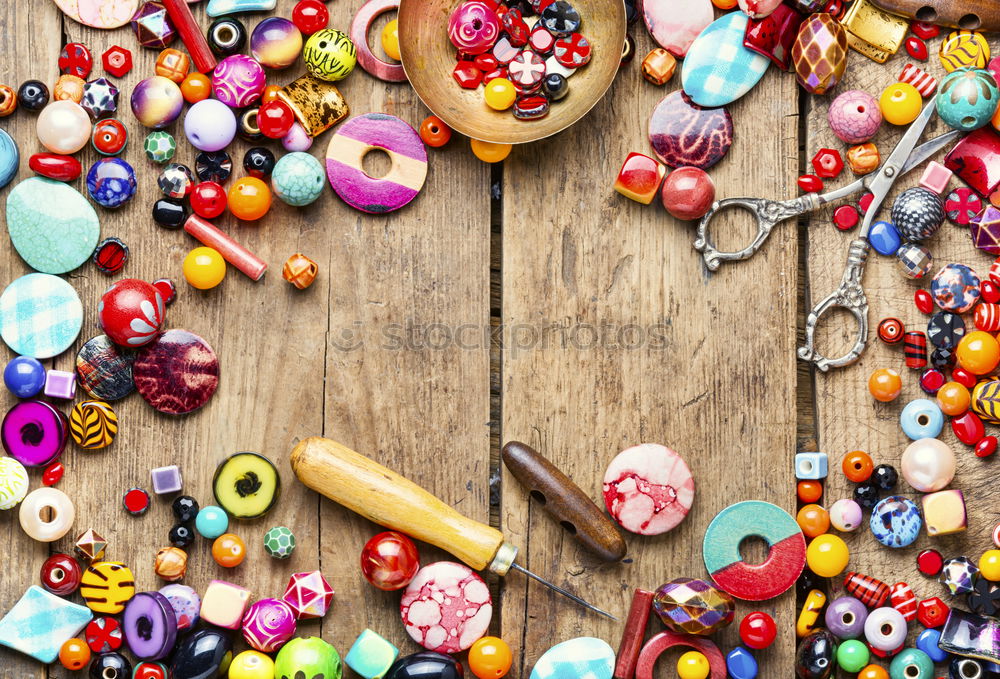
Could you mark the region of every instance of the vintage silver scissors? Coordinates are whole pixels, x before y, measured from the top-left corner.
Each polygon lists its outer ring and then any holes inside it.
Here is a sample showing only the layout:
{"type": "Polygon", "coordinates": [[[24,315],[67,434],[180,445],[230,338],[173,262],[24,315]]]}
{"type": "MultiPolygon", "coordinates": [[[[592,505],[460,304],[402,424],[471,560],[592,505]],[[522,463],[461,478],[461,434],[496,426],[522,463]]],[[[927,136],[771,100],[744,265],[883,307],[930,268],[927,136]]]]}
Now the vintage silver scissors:
{"type": "Polygon", "coordinates": [[[874,218],[895,182],[905,174],[922,164],[940,150],[958,138],[961,132],[952,131],[916,146],[935,111],[933,104],[928,104],[907,130],[889,156],[878,170],[839,189],[823,194],[812,193],[786,201],[774,201],[757,198],[733,198],[717,201],[699,223],[694,247],[700,252],[708,269],[715,272],[721,263],[748,259],[759,250],[776,224],[816,210],[823,206],[863,191],[873,193],[873,199],[865,213],[859,235],[850,244],[847,264],[841,284],[836,290],[817,304],[808,315],[805,330],[806,344],[798,350],[798,356],[825,372],[831,367],[842,367],[856,362],[864,349],[868,335],[868,303],[861,283],[870,246],[868,237],[874,218]],[[814,333],[820,316],[836,307],[844,308],[858,320],[858,333],[855,346],[840,358],[830,359],[819,354],[814,345],[814,333]],[[732,208],[748,210],[757,220],[758,234],[746,248],[733,252],[722,252],[715,248],[708,235],[708,226],[719,213],[732,208]]]}

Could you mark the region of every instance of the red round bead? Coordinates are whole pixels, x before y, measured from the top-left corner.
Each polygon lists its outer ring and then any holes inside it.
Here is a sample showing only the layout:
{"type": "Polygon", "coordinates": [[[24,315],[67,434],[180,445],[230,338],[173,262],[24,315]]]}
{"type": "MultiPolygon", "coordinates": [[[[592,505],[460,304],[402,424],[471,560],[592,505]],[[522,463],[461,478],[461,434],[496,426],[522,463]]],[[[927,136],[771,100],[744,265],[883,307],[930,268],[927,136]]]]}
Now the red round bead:
{"type": "Polygon", "coordinates": [[[40,580],[43,588],[52,593],[61,596],[67,596],[73,593],[79,586],[82,575],[82,570],[78,562],[69,555],[64,553],[52,554],[43,564],[40,573],[40,580]]]}
{"type": "Polygon", "coordinates": [[[975,454],[979,457],[987,457],[991,455],[996,451],[998,443],[997,437],[992,435],[981,437],[981,439],[975,444],[975,454]]]}
{"type": "Polygon", "coordinates": [[[955,367],[951,373],[953,381],[958,382],[970,390],[977,384],[977,377],[963,368],[959,367],[955,367]]]}
{"type": "Polygon", "coordinates": [[[289,105],[280,99],[275,99],[262,105],[258,111],[257,120],[258,127],[264,136],[273,139],[280,139],[287,135],[295,122],[295,115],[289,105]]]}
{"type": "Polygon", "coordinates": [[[932,297],[928,290],[920,288],[915,291],[914,296],[914,302],[918,310],[925,314],[931,314],[934,308],[934,302],[932,297]]]}
{"type": "Polygon", "coordinates": [[[47,466],[42,477],[42,483],[46,486],[52,486],[59,482],[63,476],[65,470],[64,466],[60,461],[47,466]]]}
{"type": "Polygon", "coordinates": [[[220,215],[225,211],[227,204],[227,193],[221,185],[212,181],[204,181],[195,186],[190,197],[190,203],[194,212],[202,218],[211,219],[220,215]]]}
{"type": "Polygon", "coordinates": [[[169,305],[175,300],[177,292],[176,290],[176,286],[172,280],[164,278],[155,280],[152,284],[160,294],[164,301],[164,305],[169,305]]]}
{"type": "Polygon", "coordinates": [[[801,190],[811,193],[817,193],[823,190],[823,181],[818,176],[811,174],[805,174],[798,178],[797,183],[801,190]]]}
{"type": "Polygon", "coordinates": [[[292,21],[303,35],[311,35],[324,28],[326,28],[329,22],[329,12],[324,3],[319,0],[300,0],[295,6],[292,13],[292,21]]]}
{"type": "Polygon", "coordinates": [[[168,674],[165,668],[161,663],[144,661],[135,666],[131,679],[168,679],[168,674]]]}
{"type": "Polygon", "coordinates": [[[127,277],[116,282],[102,295],[98,308],[98,321],[101,328],[114,343],[132,348],[143,346],[153,340],[157,335],[164,316],[164,305],[162,297],[150,283],[127,277]]]}
{"type": "Polygon", "coordinates": [[[92,144],[97,151],[104,155],[116,155],[123,150],[127,142],[128,133],[123,123],[115,119],[104,119],[95,124],[92,133],[92,144]]]}
{"type": "Polygon", "coordinates": [[[857,208],[853,205],[845,204],[835,209],[833,215],[834,224],[840,230],[844,231],[852,229],[860,222],[860,214],[857,208]]]}
{"type": "Polygon", "coordinates": [[[739,635],[744,644],[752,649],[765,649],[774,642],[777,632],[776,624],[771,616],[764,612],[757,611],[750,613],[743,618],[739,627],[739,635]]]}
{"type": "Polygon", "coordinates": [[[937,576],[941,571],[943,567],[943,557],[937,550],[931,549],[925,549],[918,554],[917,559],[917,566],[919,571],[924,575],[930,577],[937,576]]]}
{"type": "Polygon", "coordinates": [[[865,193],[859,201],[859,207],[863,214],[867,211],[871,204],[874,199],[874,194],[870,193],[865,193]]]}
{"type": "Polygon", "coordinates": [[[957,417],[951,419],[951,423],[952,429],[958,439],[967,445],[973,446],[979,442],[985,435],[985,428],[983,423],[979,417],[970,410],[957,417]]]}
{"type": "Polygon", "coordinates": [[[92,56],[88,48],[80,43],[72,42],[66,44],[60,53],[58,60],[58,66],[61,73],[75,76],[86,80],[91,72],[93,64],[92,56]]]}
{"type": "Polygon", "coordinates": [[[361,554],[361,569],[364,576],[370,583],[379,589],[386,591],[398,590],[409,584],[419,569],[419,555],[415,544],[406,536],[398,532],[388,531],[373,536],[365,545],[361,554]]]}
{"type": "Polygon", "coordinates": [[[924,392],[930,395],[935,395],[947,380],[944,374],[940,370],[931,368],[924,371],[919,380],[919,385],[924,392]]]}
{"type": "Polygon", "coordinates": [[[991,280],[983,280],[980,285],[981,300],[988,303],[995,303],[1000,302],[1000,286],[999,286],[991,280]]]}

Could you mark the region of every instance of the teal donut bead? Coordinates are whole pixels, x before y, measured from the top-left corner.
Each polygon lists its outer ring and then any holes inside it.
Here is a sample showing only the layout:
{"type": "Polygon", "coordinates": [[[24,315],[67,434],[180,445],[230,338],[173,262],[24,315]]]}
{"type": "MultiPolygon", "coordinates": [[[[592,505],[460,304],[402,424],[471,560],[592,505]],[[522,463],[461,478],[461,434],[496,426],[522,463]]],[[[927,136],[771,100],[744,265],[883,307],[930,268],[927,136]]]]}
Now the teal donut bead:
{"type": "Polygon", "coordinates": [[[924,438],[935,438],[941,433],[944,423],[944,416],[939,406],[934,402],[927,399],[915,399],[907,404],[900,413],[900,425],[905,435],[912,440],[918,440],[924,438]]]}
{"type": "Polygon", "coordinates": [[[937,111],[942,120],[952,128],[967,132],[981,128],[987,125],[996,111],[1000,100],[1000,92],[996,81],[991,73],[985,69],[963,68],[951,72],[942,79],[935,101],[937,111]]]}
{"type": "Polygon", "coordinates": [[[889,669],[890,679],[934,679],[934,663],[925,652],[915,648],[908,648],[900,652],[892,661],[889,669]]]}

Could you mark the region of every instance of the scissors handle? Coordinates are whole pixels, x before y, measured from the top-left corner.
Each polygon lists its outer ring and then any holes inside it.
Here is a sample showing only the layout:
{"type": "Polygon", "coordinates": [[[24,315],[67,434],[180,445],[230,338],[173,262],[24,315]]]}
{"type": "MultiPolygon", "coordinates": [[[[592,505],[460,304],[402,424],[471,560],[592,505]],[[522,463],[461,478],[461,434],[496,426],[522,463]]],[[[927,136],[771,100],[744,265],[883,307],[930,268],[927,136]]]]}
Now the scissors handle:
{"type": "Polygon", "coordinates": [[[864,351],[868,336],[868,305],[865,293],[861,283],[871,245],[864,238],[855,240],[850,243],[847,263],[842,280],[838,288],[816,305],[807,316],[805,328],[805,344],[797,350],[799,358],[812,363],[821,371],[826,372],[830,367],[839,368],[855,363],[864,351]],[[858,331],[855,344],[849,352],[838,358],[833,359],[825,357],[816,350],[814,340],[816,327],[822,315],[835,308],[842,308],[850,312],[858,322],[858,331]]]}
{"type": "Polygon", "coordinates": [[[748,259],[759,250],[777,223],[817,209],[822,203],[818,194],[810,193],[784,202],[755,198],[730,198],[715,202],[699,223],[694,248],[701,253],[706,266],[711,271],[716,271],[722,261],[738,261],[748,259]],[[722,252],[715,247],[708,233],[708,227],[712,220],[722,212],[738,207],[748,211],[756,218],[758,231],[752,242],[745,248],[732,252],[722,252]]]}

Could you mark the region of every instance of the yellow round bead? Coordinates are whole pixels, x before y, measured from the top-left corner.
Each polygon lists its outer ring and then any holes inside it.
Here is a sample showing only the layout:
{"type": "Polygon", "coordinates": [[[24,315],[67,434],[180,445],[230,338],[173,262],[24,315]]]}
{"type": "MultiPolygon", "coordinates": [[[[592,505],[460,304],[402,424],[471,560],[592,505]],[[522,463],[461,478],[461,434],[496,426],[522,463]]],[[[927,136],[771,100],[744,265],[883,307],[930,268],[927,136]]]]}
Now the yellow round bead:
{"type": "Polygon", "coordinates": [[[254,650],[248,650],[240,653],[232,660],[228,672],[228,679],[274,679],[274,662],[269,656],[254,650]]]}
{"type": "Polygon", "coordinates": [[[710,665],[706,656],[699,652],[695,651],[690,651],[681,655],[677,663],[677,672],[680,679],[708,679],[710,672],[710,665]]]}
{"type": "Polygon", "coordinates": [[[880,98],[880,108],[885,120],[891,124],[898,125],[908,125],[916,119],[922,109],[922,98],[919,92],[912,84],[898,82],[891,85],[884,90],[880,98]]]}
{"type": "Polygon", "coordinates": [[[183,262],[183,272],[187,282],[195,288],[205,290],[213,288],[223,281],[226,273],[226,267],[225,262],[221,254],[213,248],[205,247],[198,247],[188,253],[183,262]]]}
{"type": "Polygon", "coordinates": [[[812,540],[808,547],[806,556],[808,567],[818,576],[827,578],[836,576],[844,571],[849,561],[849,550],[845,542],[838,536],[831,534],[823,534],[812,540]]]}
{"type": "Polygon", "coordinates": [[[495,143],[473,139],[470,140],[472,150],[475,156],[484,162],[491,163],[500,162],[507,158],[512,149],[512,144],[495,143]]]}
{"type": "Polygon", "coordinates": [[[511,107],[514,103],[517,96],[517,92],[515,86],[509,79],[503,78],[495,78],[485,85],[484,92],[484,97],[488,106],[498,111],[502,111],[511,107]]]}
{"type": "Polygon", "coordinates": [[[394,19],[388,22],[381,32],[381,44],[386,54],[392,59],[398,61],[400,60],[400,53],[398,31],[398,21],[394,19]]]}
{"type": "Polygon", "coordinates": [[[978,563],[981,576],[992,582],[1000,581],[1000,550],[996,549],[992,549],[983,553],[978,563]]]}

